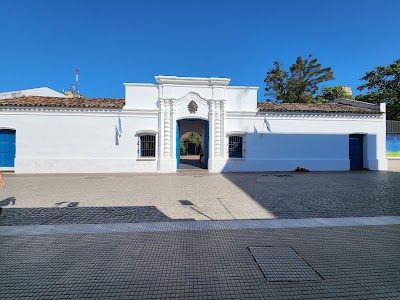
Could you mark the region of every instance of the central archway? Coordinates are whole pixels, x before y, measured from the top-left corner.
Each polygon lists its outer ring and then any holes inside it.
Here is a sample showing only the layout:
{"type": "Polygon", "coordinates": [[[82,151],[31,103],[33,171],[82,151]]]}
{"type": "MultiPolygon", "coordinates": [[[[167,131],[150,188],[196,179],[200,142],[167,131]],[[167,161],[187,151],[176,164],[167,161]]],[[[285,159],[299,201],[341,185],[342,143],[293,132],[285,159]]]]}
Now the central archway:
{"type": "MultiPolygon", "coordinates": [[[[176,148],[177,170],[182,169],[208,169],[209,145],[209,124],[207,120],[199,119],[182,119],[177,121],[176,140],[176,148]],[[200,145],[196,145],[194,150],[195,155],[183,156],[183,155],[188,153],[182,153],[181,148],[182,137],[187,137],[190,133],[194,133],[200,136],[200,145]]],[[[192,154],[193,150],[192,150],[190,154],[192,154]]]]}

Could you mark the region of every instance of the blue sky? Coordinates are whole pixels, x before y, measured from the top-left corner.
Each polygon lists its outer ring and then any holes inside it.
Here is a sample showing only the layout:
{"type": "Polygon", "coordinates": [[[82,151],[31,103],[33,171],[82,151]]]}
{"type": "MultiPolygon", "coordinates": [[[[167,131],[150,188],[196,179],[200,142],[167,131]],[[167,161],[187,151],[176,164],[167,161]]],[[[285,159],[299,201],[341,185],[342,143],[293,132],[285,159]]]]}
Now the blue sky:
{"type": "Polygon", "coordinates": [[[325,83],[326,86],[341,85],[351,86],[354,94],[358,94],[356,88],[365,72],[379,65],[387,65],[400,57],[400,1],[396,0],[277,0],[273,1],[261,0],[145,1],[105,0],[57,1],[1,0],[0,34],[2,42],[0,48],[0,92],[46,86],[61,92],[75,82],[75,67],[80,67],[79,83],[81,93],[88,97],[124,97],[124,82],[155,83],[154,75],[170,75],[196,77],[231,77],[231,85],[250,86],[259,86],[259,101],[264,101],[264,77],[274,60],[280,60],[287,68],[295,61],[296,57],[311,54],[319,60],[323,67],[331,66],[336,79],[325,83]]]}

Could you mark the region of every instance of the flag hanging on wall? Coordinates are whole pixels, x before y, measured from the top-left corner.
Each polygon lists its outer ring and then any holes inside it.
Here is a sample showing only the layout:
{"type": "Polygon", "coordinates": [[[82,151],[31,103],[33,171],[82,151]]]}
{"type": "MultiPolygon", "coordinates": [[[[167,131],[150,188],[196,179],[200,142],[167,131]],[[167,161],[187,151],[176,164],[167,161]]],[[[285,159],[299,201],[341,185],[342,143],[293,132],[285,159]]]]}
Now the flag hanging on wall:
{"type": "Polygon", "coordinates": [[[268,131],[271,132],[271,130],[269,122],[267,120],[265,114],[264,117],[264,124],[265,124],[268,131]]]}
{"type": "Polygon", "coordinates": [[[122,125],[120,116],[120,112],[118,110],[118,125],[117,129],[119,137],[121,137],[122,133],[122,125]]]}
{"type": "Polygon", "coordinates": [[[265,115],[264,114],[264,119],[262,129],[260,136],[261,138],[263,134],[264,126],[265,126],[269,132],[271,132],[271,128],[269,122],[267,120],[265,115]]]}

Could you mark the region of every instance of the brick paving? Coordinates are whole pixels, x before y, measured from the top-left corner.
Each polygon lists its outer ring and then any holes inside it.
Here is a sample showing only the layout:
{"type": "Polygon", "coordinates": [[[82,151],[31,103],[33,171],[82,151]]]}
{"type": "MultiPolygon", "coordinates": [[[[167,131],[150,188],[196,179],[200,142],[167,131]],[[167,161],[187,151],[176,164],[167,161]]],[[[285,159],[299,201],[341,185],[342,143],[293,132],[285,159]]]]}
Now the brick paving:
{"type": "Polygon", "coordinates": [[[156,174],[72,175],[36,175],[19,175],[7,177],[7,189],[0,191],[4,197],[0,204],[3,208],[0,217],[0,226],[39,224],[64,224],[160,222],[188,219],[193,220],[261,219],[268,218],[288,219],[381,216],[400,216],[400,172],[321,172],[299,173],[291,172],[211,174],[203,173],[156,174]],[[193,205],[183,205],[188,202],[193,205]]]}
{"type": "MultiPolygon", "coordinates": [[[[234,230],[93,234],[75,234],[28,236],[0,236],[0,259],[1,263],[0,278],[0,294],[2,299],[400,299],[400,225],[383,226],[359,226],[349,227],[234,230]],[[313,279],[299,276],[297,280],[268,281],[249,250],[258,247],[277,247],[274,249],[293,249],[298,257],[319,275],[313,279]]],[[[277,272],[293,271],[291,265],[273,264],[277,272]]],[[[268,269],[268,262],[263,266],[268,269]]]]}
{"type": "Polygon", "coordinates": [[[60,175],[42,175],[6,176],[7,189],[2,190],[0,227],[15,233],[0,235],[0,299],[400,299],[400,225],[366,225],[329,227],[321,221],[321,227],[277,228],[262,228],[242,229],[238,224],[251,221],[214,221],[184,222],[190,228],[186,229],[177,221],[183,219],[209,220],[240,219],[260,219],[272,216],[288,224],[293,221],[286,219],[396,216],[400,216],[400,173],[382,172],[327,172],[295,173],[284,172],[280,173],[202,174],[182,173],[178,174],[60,175]],[[32,225],[49,230],[60,228],[55,234],[22,234],[17,231],[24,227],[14,225],[32,225]],[[70,224],[100,226],[99,232],[90,233],[78,230],[62,231],[62,227],[70,224]],[[116,230],[120,223],[131,223],[141,230],[126,232],[116,230]],[[191,224],[199,224],[199,230],[190,230],[191,224]]]}
{"type": "Polygon", "coordinates": [[[246,192],[251,198],[273,214],[277,218],[314,218],[355,217],[400,215],[400,173],[390,172],[383,172],[364,171],[360,172],[322,172],[300,173],[295,172],[282,174],[266,173],[262,174],[250,173],[223,174],[226,178],[246,192]]]}

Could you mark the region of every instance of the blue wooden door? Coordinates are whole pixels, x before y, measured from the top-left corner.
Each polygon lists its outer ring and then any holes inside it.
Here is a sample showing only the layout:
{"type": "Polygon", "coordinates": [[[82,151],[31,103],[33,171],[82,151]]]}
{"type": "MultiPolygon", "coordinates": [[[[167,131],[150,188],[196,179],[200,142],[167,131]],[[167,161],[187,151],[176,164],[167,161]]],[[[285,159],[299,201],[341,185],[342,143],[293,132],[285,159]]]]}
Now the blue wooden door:
{"type": "Polygon", "coordinates": [[[3,129],[4,130],[0,130],[0,167],[14,167],[14,163],[16,150],[15,145],[15,130],[3,129]]]}
{"type": "Polygon", "coordinates": [[[177,165],[177,169],[181,168],[180,167],[180,125],[179,121],[177,121],[176,128],[176,153],[177,165]]]}
{"type": "Polygon", "coordinates": [[[206,167],[207,169],[208,167],[209,149],[209,121],[205,121],[204,125],[205,127],[205,140],[204,138],[205,143],[203,149],[204,155],[204,159],[206,167]]]}
{"type": "Polygon", "coordinates": [[[350,170],[364,169],[363,168],[363,135],[355,134],[349,136],[349,152],[350,166],[350,170]]]}

